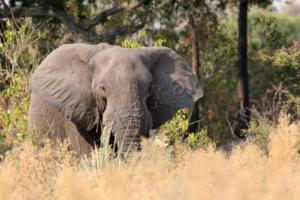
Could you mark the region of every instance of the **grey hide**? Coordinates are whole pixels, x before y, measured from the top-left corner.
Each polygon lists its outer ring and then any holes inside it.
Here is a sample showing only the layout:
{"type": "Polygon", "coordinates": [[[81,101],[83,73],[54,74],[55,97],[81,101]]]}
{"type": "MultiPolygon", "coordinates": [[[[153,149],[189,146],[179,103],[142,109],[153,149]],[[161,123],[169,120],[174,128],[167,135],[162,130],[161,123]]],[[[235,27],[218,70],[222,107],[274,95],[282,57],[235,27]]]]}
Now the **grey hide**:
{"type": "Polygon", "coordinates": [[[112,124],[112,134],[118,146],[123,147],[122,152],[128,151],[129,146],[138,147],[142,136],[148,137],[149,130],[157,128],[172,117],[177,110],[188,106],[192,104],[203,95],[202,89],[199,85],[197,78],[185,60],[172,50],[168,48],[161,48],[147,47],[132,49],[128,49],[103,43],[95,45],[77,43],[63,45],[49,54],[36,69],[30,79],[31,99],[29,113],[29,126],[40,134],[49,134],[51,139],[61,141],[67,138],[70,140],[72,149],[79,154],[88,154],[93,147],[99,144],[101,132],[100,127],[101,123],[105,125],[112,124]]]}

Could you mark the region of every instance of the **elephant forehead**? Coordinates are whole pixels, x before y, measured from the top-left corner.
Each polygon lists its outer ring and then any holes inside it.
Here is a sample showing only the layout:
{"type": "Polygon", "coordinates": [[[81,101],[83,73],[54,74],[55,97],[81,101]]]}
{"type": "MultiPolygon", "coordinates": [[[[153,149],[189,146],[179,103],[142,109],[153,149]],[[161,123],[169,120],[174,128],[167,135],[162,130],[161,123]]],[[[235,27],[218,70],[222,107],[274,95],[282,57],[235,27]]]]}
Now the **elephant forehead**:
{"type": "Polygon", "coordinates": [[[145,86],[149,85],[152,80],[152,76],[149,71],[139,69],[135,68],[126,67],[118,65],[114,65],[113,67],[109,68],[102,74],[94,74],[94,80],[101,79],[108,83],[112,86],[117,87],[125,87],[134,83],[137,84],[141,84],[145,86]]]}
{"type": "Polygon", "coordinates": [[[109,67],[117,65],[126,66],[128,67],[133,66],[138,63],[141,64],[141,60],[140,56],[136,52],[131,49],[127,49],[118,47],[113,48],[107,49],[98,53],[94,56],[94,62],[95,64],[100,66],[104,65],[104,67],[109,67]]]}
{"type": "Polygon", "coordinates": [[[115,81],[116,83],[125,82],[128,80],[134,80],[132,79],[140,80],[143,82],[150,82],[152,78],[151,74],[145,66],[142,61],[140,57],[136,52],[129,49],[118,48],[116,49],[110,49],[104,52],[97,54],[94,59],[95,60],[94,65],[95,70],[94,71],[94,77],[100,77],[108,79],[111,81],[115,81]]]}

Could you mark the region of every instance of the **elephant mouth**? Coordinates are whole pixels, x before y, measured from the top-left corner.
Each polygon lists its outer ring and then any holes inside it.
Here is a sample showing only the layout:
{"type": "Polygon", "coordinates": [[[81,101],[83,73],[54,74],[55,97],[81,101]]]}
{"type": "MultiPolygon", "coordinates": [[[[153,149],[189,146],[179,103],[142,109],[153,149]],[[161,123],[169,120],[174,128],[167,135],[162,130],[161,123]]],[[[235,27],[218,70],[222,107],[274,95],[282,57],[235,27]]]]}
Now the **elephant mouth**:
{"type": "Polygon", "coordinates": [[[138,137],[133,137],[127,136],[125,140],[125,136],[120,142],[118,142],[119,140],[114,132],[111,132],[108,143],[112,151],[112,154],[114,158],[119,157],[123,158],[121,159],[126,159],[130,153],[143,150],[142,149],[141,142],[141,139],[138,137]]]}
{"type": "Polygon", "coordinates": [[[111,124],[111,126],[104,126],[104,128],[101,135],[101,146],[104,147],[110,147],[114,156],[113,157],[121,156],[123,158],[127,157],[130,153],[135,151],[139,151],[142,149],[141,144],[141,137],[147,134],[141,134],[140,128],[141,123],[136,120],[130,120],[132,121],[130,122],[135,121],[135,123],[129,124],[125,127],[121,127],[117,128],[111,124]]]}

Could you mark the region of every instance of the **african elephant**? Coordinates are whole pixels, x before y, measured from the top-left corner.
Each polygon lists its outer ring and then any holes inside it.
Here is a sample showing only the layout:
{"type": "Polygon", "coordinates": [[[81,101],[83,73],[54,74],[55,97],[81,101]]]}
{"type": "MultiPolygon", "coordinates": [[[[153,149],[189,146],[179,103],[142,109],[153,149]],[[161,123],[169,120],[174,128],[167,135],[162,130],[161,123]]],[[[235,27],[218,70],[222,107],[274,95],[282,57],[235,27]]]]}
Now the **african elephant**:
{"type": "Polygon", "coordinates": [[[31,76],[29,83],[31,91],[29,114],[29,127],[48,135],[49,139],[62,140],[69,138],[71,149],[80,154],[88,154],[95,145],[99,145],[101,132],[101,124],[105,126],[112,124],[111,132],[118,147],[122,146],[122,152],[127,152],[129,147],[138,148],[142,137],[148,137],[149,130],[157,128],[172,117],[178,109],[189,106],[203,95],[202,89],[199,85],[196,75],[192,72],[186,61],[172,50],[164,47],[160,48],[146,47],[130,49],[104,43],[96,45],[78,43],[63,45],[53,51],[44,59],[31,76]]]}

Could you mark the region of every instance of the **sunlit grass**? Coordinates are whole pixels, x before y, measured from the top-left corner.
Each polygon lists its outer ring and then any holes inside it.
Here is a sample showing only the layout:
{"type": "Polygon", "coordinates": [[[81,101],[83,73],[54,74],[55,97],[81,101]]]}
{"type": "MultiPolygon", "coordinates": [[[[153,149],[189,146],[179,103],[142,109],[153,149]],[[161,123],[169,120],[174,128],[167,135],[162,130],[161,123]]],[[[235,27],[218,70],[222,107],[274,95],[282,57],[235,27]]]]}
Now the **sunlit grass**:
{"type": "Polygon", "coordinates": [[[144,142],[144,147],[141,152],[135,153],[126,162],[118,162],[114,159],[107,160],[103,159],[103,149],[95,150],[90,157],[78,159],[64,145],[55,148],[46,144],[44,148],[38,148],[24,143],[22,146],[16,147],[6,154],[4,161],[0,165],[0,199],[152,199],[226,199],[230,200],[265,199],[300,199],[300,193],[297,187],[300,183],[300,160],[297,152],[298,144],[300,138],[299,123],[290,124],[287,116],[281,116],[278,126],[270,128],[268,148],[267,153],[253,142],[247,142],[238,146],[229,154],[211,149],[190,151],[180,146],[173,149],[159,146],[151,139],[144,142]]]}

